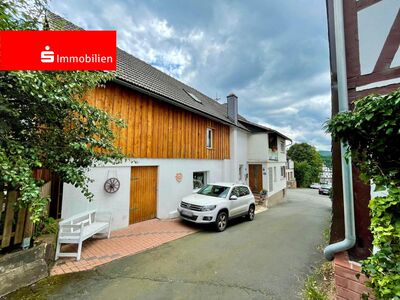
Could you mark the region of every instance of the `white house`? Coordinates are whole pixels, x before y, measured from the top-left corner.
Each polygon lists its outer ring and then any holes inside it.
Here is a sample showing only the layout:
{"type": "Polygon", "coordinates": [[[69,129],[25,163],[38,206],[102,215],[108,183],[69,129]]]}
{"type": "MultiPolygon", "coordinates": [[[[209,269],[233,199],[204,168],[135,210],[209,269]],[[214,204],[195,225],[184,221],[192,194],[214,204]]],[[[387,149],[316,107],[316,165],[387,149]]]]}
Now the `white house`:
{"type": "MultiPolygon", "coordinates": [[[[106,84],[105,88],[97,88],[89,93],[87,97],[89,103],[126,120],[127,128],[121,129],[116,142],[128,159],[119,165],[108,165],[91,169],[88,174],[93,180],[89,187],[94,194],[94,200],[89,203],[73,185],[64,184],[61,217],[67,218],[75,214],[91,209],[111,212],[113,216],[112,229],[125,227],[130,224],[154,218],[164,219],[177,217],[177,208],[182,198],[206,183],[220,181],[244,182],[249,184],[255,194],[266,189],[273,204],[283,198],[286,186],[285,171],[286,154],[284,141],[288,138],[278,132],[251,122],[238,115],[238,98],[232,94],[227,97],[227,105],[221,104],[189,86],[173,78],[122,50],[117,49],[117,66],[116,79],[106,84]]],[[[78,29],[75,25],[48,11],[47,21],[52,29],[74,30],[78,29]]]]}
{"type": "Polygon", "coordinates": [[[286,171],[287,187],[290,188],[296,188],[297,186],[296,180],[294,172],[294,161],[288,158],[287,161],[286,171]]]}

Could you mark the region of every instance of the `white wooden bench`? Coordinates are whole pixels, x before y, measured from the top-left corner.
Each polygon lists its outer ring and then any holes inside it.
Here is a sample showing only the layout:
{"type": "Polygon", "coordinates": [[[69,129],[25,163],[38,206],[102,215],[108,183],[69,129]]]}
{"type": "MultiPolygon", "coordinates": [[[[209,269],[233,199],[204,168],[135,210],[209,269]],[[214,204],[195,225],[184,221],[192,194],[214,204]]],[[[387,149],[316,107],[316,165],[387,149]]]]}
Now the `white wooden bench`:
{"type": "Polygon", "coordinates": [[[98,213],[94,210],[75,215],[69,218],[64,220],[59,223],[59,231],[58,235],[55,259],[57,260],[60,257],[75,257],[79,262],[81,255],[82,243],[87,239],[97,234],[106,234],[108,239],[110,236],[111,214],[105,213],[98,213]],[[78,248],[77,252],[61,252],[61,244],[78,244],[78,248]]]}

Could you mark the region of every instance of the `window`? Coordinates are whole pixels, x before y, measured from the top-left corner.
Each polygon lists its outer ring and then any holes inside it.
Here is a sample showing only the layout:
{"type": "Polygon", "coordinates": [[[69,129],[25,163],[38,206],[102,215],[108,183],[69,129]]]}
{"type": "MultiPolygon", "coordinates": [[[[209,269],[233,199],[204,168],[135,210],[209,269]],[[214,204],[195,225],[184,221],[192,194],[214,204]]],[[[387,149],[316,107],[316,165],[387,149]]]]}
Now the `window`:
{"type": "Polygon", "coordinates": [[[230,196],[234,195],[238,197],[240,197],[240,191],[238,187],[234,187],[236,188],[233,188],[231,193],[230,196]]]}
{"type": "Polygon", "coordinates": [[[186,90],[184,91],[193,99],[197,102],[202,103],[202,101],[195,95],[193,93],[186,90]]]}
{"type": "Polygon", "coordinates": [[[193,189],[198,189],[203,187],[207,182],[207,172],[194,172],[193,175],[193,189]]]}
{"type": "Polygon", "coordinates": [[[282,179],[286,177],[285,175],[286,169],[285,171],[285,166],[281,166],[281,179],[282,179]]]}
{"type": "Polygon", "coordinates": [[[225,198],[227,195],[229,191],[229,187],[224,186],[212,185],[206,185],[200,189],[197,193],[200,194],[213,197],[225,198]]]}
{"type": "Polygon", "coordinates": [[[277,171],[275,166],[274,168],[274,182],[278,181],[277,180],[277,171]]]}
{"type": "Polygon", "coordinates": [[[243,186],[239,187],[240,198],[241,197],[251,194],[250,193],[250,192],[248,188],[243,186]]]}
{"type": "Polygon", "coordinates": [[[208,149],[212,149],[213,147],[213,129],[209,128],[207,128],[206,135],[206,146],[208,149]]]}
{"type": "Polygon", "coordinates": [[[280,143],[281,153],[285,153],[285,141],[281,141],[280,143]]]}

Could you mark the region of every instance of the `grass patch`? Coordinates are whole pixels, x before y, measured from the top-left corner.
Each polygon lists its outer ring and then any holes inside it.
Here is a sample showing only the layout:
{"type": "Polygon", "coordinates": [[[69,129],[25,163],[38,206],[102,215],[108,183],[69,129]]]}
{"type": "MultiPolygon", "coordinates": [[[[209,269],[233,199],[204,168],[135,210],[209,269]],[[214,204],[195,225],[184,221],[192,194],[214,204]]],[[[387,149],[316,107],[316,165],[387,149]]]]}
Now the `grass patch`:
{"type": "Polygon", "coordinates": [[[320,288],[315,277],[316,276],[311,275],[306,279],[305,286],[303,292],[303,299],[306,300],[327,300],[329,299],[327,293],[320,288]]]}
{"type": "MultiPolygon", "coordinates": [[[[306,280],[302,292],[302,298],[305,300],[328,300],[335,299],[335,294],[334,273],[333,262],[326,261],[322,261],[314,270],[313,274],[309,275],[306,280]]],[[[322,253],[325,247],[325,246],[329,244],[330,232],[330,223],[323,232],[323,243],[316,248],[322,253]]]]}

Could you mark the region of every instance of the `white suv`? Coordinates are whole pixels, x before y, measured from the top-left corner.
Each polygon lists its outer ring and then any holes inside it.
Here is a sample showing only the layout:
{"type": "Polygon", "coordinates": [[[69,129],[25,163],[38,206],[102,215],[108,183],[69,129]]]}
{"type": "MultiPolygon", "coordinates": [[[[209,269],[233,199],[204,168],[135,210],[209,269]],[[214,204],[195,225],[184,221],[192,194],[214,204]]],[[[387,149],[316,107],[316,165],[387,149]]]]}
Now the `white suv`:
{"type": "Polygon", "coordinates": [[[255,199],[248,186],[240,184],[226,183],[216,183],[214,184],[208,184],[202,187],[198,192],[183,198],[178,209],[177,209],[182,219],[196,223],[214,223],[217,231],[224,231],[227,226],[229,219],[242,216],[246,216],[249,221],[253,220],[255,215],[255,199]]]}

